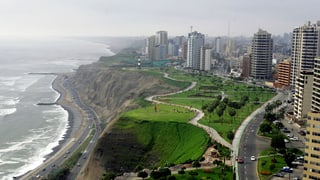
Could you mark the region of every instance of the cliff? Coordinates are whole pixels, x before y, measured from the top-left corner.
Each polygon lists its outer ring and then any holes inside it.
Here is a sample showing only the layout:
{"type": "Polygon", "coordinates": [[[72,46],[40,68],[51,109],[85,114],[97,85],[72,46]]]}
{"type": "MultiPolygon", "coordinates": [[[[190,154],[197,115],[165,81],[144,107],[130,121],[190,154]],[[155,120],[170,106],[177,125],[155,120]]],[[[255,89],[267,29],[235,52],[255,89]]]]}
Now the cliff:
{"type": "MultiPolygon", "coordinates": [[[[148,76],[141,72],[137,71],[122,70],[120,67],[105,67],[100,63],[94,63],[96,64],[86,65],[79,67],[73,78],[73,83],[79,94],[82,101],[93,108],[96,112],[102,124],[108,124],[107,128],[104,129],[97,146],[101,145],[108,134],[106,133],[117,115],[122,112],[138,106],[133,101],[138,98],[142,98],[154,94],[160,94],[175,91],[179,88],[164,83],[163,81],[152,76],[148,76]]],[[[101,176],[104,171],[103,163],[99,161],[100,156],[97,150],[95,150],[85,168],[85,172],[78,179],[89,179],[93,177],[101,176]]]]}

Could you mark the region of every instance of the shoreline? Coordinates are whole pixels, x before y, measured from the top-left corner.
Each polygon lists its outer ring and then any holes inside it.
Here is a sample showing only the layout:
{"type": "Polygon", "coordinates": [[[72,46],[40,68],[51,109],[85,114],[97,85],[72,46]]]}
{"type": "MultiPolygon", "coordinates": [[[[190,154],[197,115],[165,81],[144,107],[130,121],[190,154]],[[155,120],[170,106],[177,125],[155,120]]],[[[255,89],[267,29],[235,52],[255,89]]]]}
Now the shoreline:
{"type": "Polygon", "coordinates": [[[85,131],[81,127],[76,128],[75,124],[78,123],[80,127],[80,125],[84,123],[87,123],[84,118],[81,114],[79,107],[74,103],[72,101],[69,95],[68,88],[63,85],[64,79],[68,76],[67,73],[61,73],[57,74],[51,84],[52,89],[58,93],[59,97],[56,99],[55,104],[59,106],[68,113],[67,124],[67,128],[65,132],[61,137],[61,139],[57,141],[58,145],[52,148],[50,153],[44,156],[43,155],[44,160],[41,164],[33,169],[28,171],[23,174],[16,177],[16,178],[20,179],[30,179],[34,178],[37,174],[35,173],[43,169],[49,168],[48,165],[64,155],[67,150],[73,145],[74,139],[78,139],[77,134],[81,134],[85,131]],[[71,109],[78,109],[81,119],[79,122],[75,122],[75,118],[74,113],[71,109]]]}
{"type": "Polygon", "coordinates": [[[58,93],[59,95],[60,96],[56,99],[55,104],[59,106],[68,113],[66,132],[62,135],[62,139],[58,141],[58,145],[50,150],[52,150],[53,151],[45,156],[44,155],[45,160],[43,163],[56,154],[63,146],[67,141],[67,140],[71,138],[71,134],[73,129],[74,119],[73,113],[67,105],[62,102],[65,100],[66,100],[65,93],[60,86],[63,86],[60,78],[58,80],[59,76],[65,76],[62,74],[56,74],[56,76],[54,80],[52,81],[51,85],[52,89],[58,93]]]}

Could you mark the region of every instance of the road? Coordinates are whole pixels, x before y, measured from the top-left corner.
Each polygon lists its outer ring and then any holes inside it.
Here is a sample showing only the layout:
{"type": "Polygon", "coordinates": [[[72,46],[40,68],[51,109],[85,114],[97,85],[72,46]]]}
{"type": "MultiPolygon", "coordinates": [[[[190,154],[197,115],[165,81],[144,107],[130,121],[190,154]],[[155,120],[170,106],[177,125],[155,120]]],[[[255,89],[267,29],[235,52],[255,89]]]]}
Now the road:
{"type": "Polygon", "coordinates": [[[76,91],[70,82],[69,78],[60,76],[59,75],[60,81],[64,85],[58,84],[56,88],[60,92],[62,101],[69,113],[69,117],[70,123],[72,123],[69,135],[70,137],[67,136],[65,142],[59,146],[56,152],[39,167],[21,177],[21,179],[37,179],[38,176],[44,177],[48,175],[54,168],[58,168],[74,151],[80,147],[80,146],[89,136],[92,130],[94,129],[96,130],[91,141],[85,151],[87,153],[84,153],[77,163],[80,165],[71,170],[70,175],[67,179],[75,179],[74,177],[78,174],[83,165],[87,159],[87,157],[93,149],[101,132],[101,128],[99,124],[98,119],[95,113],[92,109],[81,102],[79,97],[76,91]]]}
{"type": "Polygon", "coordinates": [[[256,168],[257,170],[257,161],[252,161],[251,162],[250,157],[254,155],[254,156],[258,157],[258,154],[263,150],[269,147],[270,147],[270,140],[257,136],[257,132],[260,124],[263,120],[264,113],[262,112],[257,115],[254,120],[251,121],[248,125],[244,132],[244,134],[241,139],[241,142],[239,148],[238,157],[239,157],[243,158],[244,162],[243,164],[238,164],[238,168],[239,178],[241,180],[246,180],[259,179],[257,173],[256,168]]]}

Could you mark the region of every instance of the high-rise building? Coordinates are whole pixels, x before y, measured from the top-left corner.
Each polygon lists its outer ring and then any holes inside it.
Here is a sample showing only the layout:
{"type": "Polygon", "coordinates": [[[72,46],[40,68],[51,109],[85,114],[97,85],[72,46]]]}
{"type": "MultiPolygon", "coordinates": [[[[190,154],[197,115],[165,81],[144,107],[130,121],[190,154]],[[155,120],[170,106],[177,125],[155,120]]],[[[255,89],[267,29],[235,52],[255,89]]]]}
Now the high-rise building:
{"type": "Polygon", "coordinates": [[[155,42],[156,38],[154,34],[153,36],[148,37],[146,40],[146,50],[147,58],[151,60],[155,60],[155,42]]]}
{"type": "Polygon", "coordinates": [[[315,180],[319,180],[320,178],[320,146],[320,113],[314,113],[310,112],[309,114],[308,112],[307,122],[307,126],[306,124],[307,129],[305,147],[303,178],[305,180],[311,180],[309,179],[315,180]]]}
{"type": "Polygon", "coordinates": [[[167,31],[159,31],[157,32],[156,33],[156,45],[167,45],[168,43],[168,35],[167,31]]]}
{"type": "Polygon", "coordinates": [[[215,48],[215,52],[217,53],[221,53],[221,37],[217,37],[216,39],[215,37],[215,44],[214,42],[215,46],[214,45],[215,48]]]}
{"type": "Polygon", "coordinates": [[[318,54],[319,56],[319,31],[319,25],[308,22],[308,24],[306,24],[293,30],[292,43],[291,60],[292,58],[291,67],[291,85],[294,89],[296,80],[299,75],[300,71],[307,69],[313,69],[314,65],[314,59],[318,54]]]}
{"type": "Polygon", "coordinates": [[[298,119],[300,119],[306,116],[309,111],[311,111],[312,92],[313,84],[313,70],[309,69],[310,70],[305,70],[301,71],[298,77],[299,78],[296,78],[295,88],[294,101],[294,117],[298,119]]]}
{"type": "Polygon", "coordinates": [[[252,51],[250,63],[250,76],[254,78],[255,79],[262,80],[266,80],[271,78],[272,63],[272,59],[273,41],[271,37],[271,34],[266,31],[259,29],[259,31],[258,32],[254,34],[254,36],[252,40],[252,51]]]}
{"type": "Polygon", "coordinates": [[[205,71],[209,71],[211,68],[211,53],[212,49],[210,48],[204,47],[206,46],[202,46],[200,52],[200,70],[205,71]]]}
{"type": "Polygon", "coordinates": [[[284,60],[278,64],[277,71],[277,87],[283,89],[289,89],[290,85],[290,64],[290,60],[284,60]]]}
{"type": "Polygon", "coordinates": [[[312,100],[312,106],[311,108],[313,112],[319,112],[320,114],[320,57],[316,57],[318,58],[315,58],[314,69],[313,83],[312,100]]]}
{"type": "Polygon", "coordinates": [[[205,37],[203,34],[199,33],[196,31],[189,33],[188,38],[187,59],[187,63],[186,67],[194,69],[200,69],[200,50],[203,45],[204,47],[205,37]]]}

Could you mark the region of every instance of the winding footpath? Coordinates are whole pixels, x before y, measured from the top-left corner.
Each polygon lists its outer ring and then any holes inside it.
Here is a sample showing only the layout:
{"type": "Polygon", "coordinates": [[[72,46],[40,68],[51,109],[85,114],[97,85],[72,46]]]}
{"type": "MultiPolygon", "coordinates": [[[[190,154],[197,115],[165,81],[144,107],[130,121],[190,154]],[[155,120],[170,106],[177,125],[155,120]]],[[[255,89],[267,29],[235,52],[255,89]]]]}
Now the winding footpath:
{"type": "MultiPolygon", "coordinates": [[[[200,110],[193,107],[182,105],[175,104],[164,102],[157,100],[158,97],[160,97],[172,95],[182,93],[188,91],[192,89],[196,86],[197,83],[196,82],[192,82],[190,86],[183,90],[178,91],[176,92],[158,95],[153,95],[146,98],[144,99],[146,100],[153,103],[164,104],[172,106],[181,107],[187,109],[191,111],[196,112],[196,116],[192,118],[189,122],[189,123],[193,125],[201,128],[205,130],[213,140],[223,145],[224,146],[229,148],[232,149],[232,145],[220,136],[216,130],[208,126],[198,123],[198,121],[204,117],[204,115],[203,111],[200,110]]],[[[172,80],[179,81],[181,81],[170,77],[169,76],[167,73],[164,73],[164,77],[172,80]]]]}

